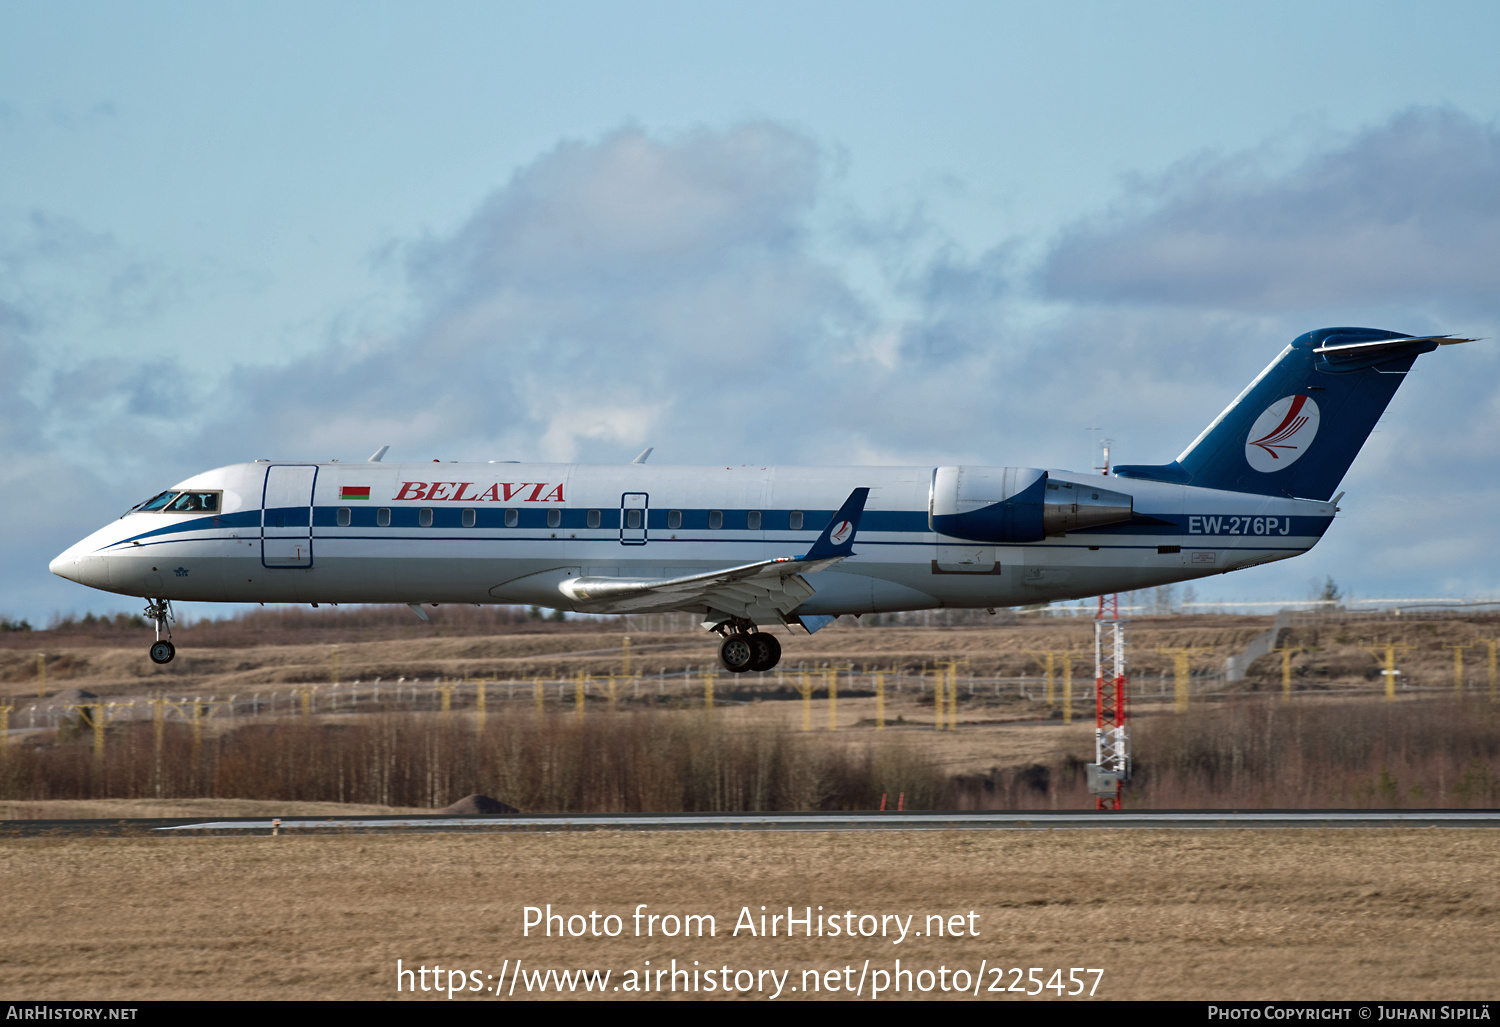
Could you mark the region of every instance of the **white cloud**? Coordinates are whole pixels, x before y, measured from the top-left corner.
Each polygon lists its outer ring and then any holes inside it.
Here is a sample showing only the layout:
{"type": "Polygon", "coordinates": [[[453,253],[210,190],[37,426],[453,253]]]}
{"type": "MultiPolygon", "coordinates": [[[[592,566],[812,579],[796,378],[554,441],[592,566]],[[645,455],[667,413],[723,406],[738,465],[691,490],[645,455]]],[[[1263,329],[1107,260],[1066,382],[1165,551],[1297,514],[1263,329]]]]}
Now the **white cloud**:
{"type": "Polygon", "coordinates": [[[1267,174],[1254,154],[1194,158],[1158,179],[1136,182],[1111,214],[1083,219],[1066,230],[1040,273],[1045,289],[1054,297],[1085,302],[1138,302],[1247,310],[1321,310],[1343,303],[1389,307],[1394,301],[1424,309],[1436,302],[1468,310],[1496,311],[1500,287],[1500,128],[1447,109],[1413,109],[1312,157],[1287,174],[1267,174]]]}

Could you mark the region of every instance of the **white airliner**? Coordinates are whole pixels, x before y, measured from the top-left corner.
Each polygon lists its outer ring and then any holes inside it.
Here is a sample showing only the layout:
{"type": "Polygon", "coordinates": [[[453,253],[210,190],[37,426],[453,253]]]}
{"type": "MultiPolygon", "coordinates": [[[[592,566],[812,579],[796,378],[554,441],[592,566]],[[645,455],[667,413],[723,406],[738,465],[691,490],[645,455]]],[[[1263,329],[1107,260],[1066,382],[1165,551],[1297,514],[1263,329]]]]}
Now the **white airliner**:
{"type": "Polygon", "coordinates": [[[1337,513],[1334,491],[1417,355],[1466,339],[1333,327],[1295,339],[1172,464],[1117,466],[1114,477],[1025,467],[951,466],[797,468],[750,466],[689,467],[488,463],[384,463],[385,448],[364,464],[256,460],[200,473],[155,496],[63,552],[49,565],[54,573],[94,588],[146,598],[157,631],[152,660],[171,661],[171,601],[408,604],[421,616],[421,604],[529,604],[589,613],[692,611],[721,636],[720,659],[730,671],[767,670],[781,657],[775,625],[815,631],[838,615],[948,608],[988,608],[1073,599],[1199,578],[1296,556],[1315,545],[1337,513]]]}

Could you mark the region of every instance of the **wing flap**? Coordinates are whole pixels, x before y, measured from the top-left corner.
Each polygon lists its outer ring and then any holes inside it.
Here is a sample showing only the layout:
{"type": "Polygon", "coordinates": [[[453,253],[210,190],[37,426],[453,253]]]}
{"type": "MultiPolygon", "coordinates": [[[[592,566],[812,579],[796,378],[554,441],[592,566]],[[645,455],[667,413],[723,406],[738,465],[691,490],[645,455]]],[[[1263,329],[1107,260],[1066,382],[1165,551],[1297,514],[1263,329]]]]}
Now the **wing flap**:
{"type": "Polygon", "coordinates": [[[704,605],[738,616],[752,617],[754,612],[787,614],[816,592],[802,575],[820,572],[853,555],[852,544],[870,489],[856,488],[807,553],[800,557],[782,557],[682,577],[649,579],[594,576],[581,576],[561,582],[558,589],[575,603],[577,609],[592,612],[620,612],[704,605]]]}

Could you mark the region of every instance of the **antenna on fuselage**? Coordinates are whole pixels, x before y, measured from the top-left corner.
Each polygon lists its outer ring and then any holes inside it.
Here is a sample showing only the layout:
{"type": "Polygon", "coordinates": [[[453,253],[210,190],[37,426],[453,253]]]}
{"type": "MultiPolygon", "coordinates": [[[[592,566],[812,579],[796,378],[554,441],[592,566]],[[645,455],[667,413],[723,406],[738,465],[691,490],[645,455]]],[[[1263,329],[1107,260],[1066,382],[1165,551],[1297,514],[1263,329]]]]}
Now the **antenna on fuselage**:
{"type": "Polygon", "coordinates": [[[630,463],[635,464],[644,464],[647,460],[654,450],[654,447],[647,447],[630,463]]]}
{"type": "Polygon", "coordinates": [[[389,445],[384,445],[379,448],[372,456],[368,458],[367,462],[381,462],[384,456],[389,450],[389,445]]]}
{"type": "Polygon", "coordinates": [[[1102,458],[1102,466],[1098,466],[1094,468],[1105,476],[1109,476],[1111,468],[1111,450],[1114,440],[1106,437],[1099,440],[1100,447],[1102,458]]]}

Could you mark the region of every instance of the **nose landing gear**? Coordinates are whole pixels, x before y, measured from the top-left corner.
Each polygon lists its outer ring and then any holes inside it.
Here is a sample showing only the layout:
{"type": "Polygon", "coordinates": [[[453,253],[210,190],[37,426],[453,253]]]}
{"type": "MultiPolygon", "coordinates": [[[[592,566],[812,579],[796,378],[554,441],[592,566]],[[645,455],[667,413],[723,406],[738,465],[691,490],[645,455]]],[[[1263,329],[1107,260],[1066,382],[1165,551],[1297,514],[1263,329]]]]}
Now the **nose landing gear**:
{"type": "Polygon", "coordinates": [[[171,632],[170,623],[175,619],[169,600],[149,598],[144,614],[155,623],[156,640],[149,649],[150,660],[159,665],[165,665],[175,658],[175,647],[171,640],[171,632]],[[167,638],[162,640],[162,631],[165,630],[167,638]]]}
{"type": "Polygon", "coordinates": [[[764,672],[775,667],[781,656],[781,647],[778,640],[772,635],[755,631],[751,625],[726,624],[721,626],[720,632],[724,637],[720,645],[719,658],[722,666],[733,673],[764,672]]]}

